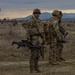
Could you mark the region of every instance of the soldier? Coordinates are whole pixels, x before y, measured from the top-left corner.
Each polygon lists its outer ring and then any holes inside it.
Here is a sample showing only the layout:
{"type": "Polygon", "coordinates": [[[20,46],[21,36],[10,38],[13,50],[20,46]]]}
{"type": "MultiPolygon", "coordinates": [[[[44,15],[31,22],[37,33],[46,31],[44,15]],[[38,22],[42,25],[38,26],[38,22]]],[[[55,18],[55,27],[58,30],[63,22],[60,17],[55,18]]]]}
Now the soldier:
{"type": "Polygon", "coordinates": [[[58,60],[61,59],[61,54],[63,46],[63,45],[57,42],[57,41],[62,39],[63,36],[59,29],[59,22],[61,19],[62,15],[61,11],[55,10],[52,12],[52,16],[53,16],[50,20],[49,19],[47,23],[48,25],[48,29],[49,33],[48,31],[48,37],[50,45],[49,58],[49,63],[53,65],[58,64],[59,64],[58,60]]]}
{"type": "MultiPolygon", "coordinates": [[[[61,61],[65,61],[65,60],[62,56],[63,44],[64,43],[58,42],[57,45],[57,56],[56,60],[60,62],[61,61]]],[[[61,25],[62,13],[63,12],[59,11],[59,17],[58,15],[59,20],[58,24],[59,28],[60,33],[61,31],[62,36],[60,40],[60,41],[65,39],[65,36],[68,34],[65,30],[61,25]]],[[[58,40],[59,40],[59,39],[58,38],[58,40]]]]}
{"type": "MultiPolygon", "coordinates": [[[[32,18],[28,21],[27,34],[28,32],[27,37],[27,38],[33,45],[37,45],[41,44],[40,39],[39,41],[40,35],[39,34],[41,33],[41,29],[39,28],[42,24],[39,18],[39,17],[41,13],[40,9],[37,8],[33,10],[33,14],[32,18]]],[[[39,62],[39,54],[37,49],[33,50],[32,48],[31,52],[30,61],[30,72],[33,73],[34,69],[35,69],[38,73],[42,71],[39,70],[38,60],[39,62]]]]}

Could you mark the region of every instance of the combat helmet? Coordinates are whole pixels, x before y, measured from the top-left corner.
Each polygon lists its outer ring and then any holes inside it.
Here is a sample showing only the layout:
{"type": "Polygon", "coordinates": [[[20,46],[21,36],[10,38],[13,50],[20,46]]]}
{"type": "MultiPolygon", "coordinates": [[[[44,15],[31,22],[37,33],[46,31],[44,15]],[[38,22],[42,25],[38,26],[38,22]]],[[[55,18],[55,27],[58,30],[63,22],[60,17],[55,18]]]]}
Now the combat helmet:
{"type": "Polygon", "coordinates": [[[52,13],[53,16],[56,16],[61,15],[62,17],[62,12],[58,10],[54,10],[52,13]]]}
{"type": "Polygon", "coordinates": [[[33,10],[33,14],[39,13],[40,15],[41,13],[40,9],[37,8],[33,10]]]}

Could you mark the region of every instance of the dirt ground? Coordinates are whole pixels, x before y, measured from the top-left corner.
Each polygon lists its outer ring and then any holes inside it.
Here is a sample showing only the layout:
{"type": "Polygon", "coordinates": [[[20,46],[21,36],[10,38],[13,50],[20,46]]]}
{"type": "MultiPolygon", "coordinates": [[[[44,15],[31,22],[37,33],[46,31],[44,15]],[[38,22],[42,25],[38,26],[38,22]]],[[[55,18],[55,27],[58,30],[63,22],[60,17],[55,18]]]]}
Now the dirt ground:
{"type": "Polygon", "coordinates": [[[70,33],[69,34],[66,39],[67,41],[68,39],[68,43],[64,44],[63,54],[63,58],[64,57],[66,61],[60,62],[60,64],[56,65],[51,65],[48,63],[48,59],[49,49],[47,45],[47,48],[45,50],[45,57],[44,59],[40,58],[39,63],[39,67],[41,71],[41,73],[35,73],[37,72],[31,73],[30,74],[29,65],[29,59],[30,51],[26,48],[24,48],[16,49],[17,46],[12,46],[11,44],[13,40],[18,41],[22,39],[24,39],[25,35],[23,35],[24,33],[24,31],[22,27],[18,26],[19,27],[15,26],[14,27],[11,25],[4,26],[2,24],[0,27],[0,75],[75,75],[75,25],[71,26],[73,25],[69,25],[65,26],[66,30],[70,33]]]}
{"type": "Polygon", "coordinates": [[[34,74],[39,75],[75,75],[75,58],[73,59],[74,58],[70,59],[66,59],[66,61],[62,62],[58,65],[50,65],[49,66],[48,61],[40,61],[39,64],[41,72],[42,73],[35,73],[37,72],[31,73],[30,74],[29,67],[29,62],[27,61],[11,62],[0,62],[0,75],[36,75],[34,74]]]}

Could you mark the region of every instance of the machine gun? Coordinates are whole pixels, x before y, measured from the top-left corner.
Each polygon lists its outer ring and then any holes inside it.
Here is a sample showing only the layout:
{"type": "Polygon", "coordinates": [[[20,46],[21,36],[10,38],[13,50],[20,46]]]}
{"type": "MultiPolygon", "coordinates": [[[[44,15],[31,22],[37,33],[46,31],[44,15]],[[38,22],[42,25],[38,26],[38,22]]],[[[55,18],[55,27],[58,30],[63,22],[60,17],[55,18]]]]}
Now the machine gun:
{"type": "Polygon", "coordinates": [[[44,58],[44,54],[43,54],[41,49],[46,47],[42,46],[43,45],[34,45],[30,42],[27,40],[22,40],[18,42],[13,41],[12,44],[13,46],[14,44],[18,45],[17,49],[19,49],[21,47],[28,47],[31,51],[33,49],[37,49],[38,55],[39,53],[42,57],[43,58],[44,58]]]}
{"type": "Polygon", "coordinates": [[[17,49],[19,49],[21,47],[25,47],[30,45],[31,43],[26,40],[22,40],[18,42],[13,41],[12,44],[12,45],[17,44],[18,45],[17,49]]]}

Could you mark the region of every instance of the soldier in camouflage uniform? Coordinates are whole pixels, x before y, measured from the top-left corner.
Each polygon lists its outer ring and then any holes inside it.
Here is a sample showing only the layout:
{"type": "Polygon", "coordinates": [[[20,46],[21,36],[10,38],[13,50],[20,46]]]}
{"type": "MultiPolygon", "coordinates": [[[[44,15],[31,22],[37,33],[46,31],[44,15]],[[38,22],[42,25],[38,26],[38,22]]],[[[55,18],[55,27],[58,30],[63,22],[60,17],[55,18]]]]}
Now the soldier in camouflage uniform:
{"type": "MultiPolygon", "coordinates": [[[[27,36],[28,40],[34,45],[40,45],[41,43],[39,39],[41,37],[37,35],[40,33],[41,33],[41,29],[39,28],[42,24],[39,18],[39,17],[41,13],[41,11],[40,10],[36,8],[36,9],[33,10],[33,14],[32,18],[28,21],[27,34],[28,32],[27,36]]],[[[34,69],[38,72],[40,72],[38,64],[39,58],[39,53],[37,49],[33,50],[32,48],[31,52],[30,61],[30,70],[31,74],[34,70],[34,69]]]]}
{"type": "Polygon", "coordinates": [[[55,10],[54,10],[52,14],[53,16],[50,20],[49,19],[47,23],[48,25],[48,29],[49,33],[48,31],[48,37],[50,45],[49,58],[49,63],[55,65],[53,64],[58,64],[59,63],[58,60],[62,58],[63,59],[61,56],[62,52],[63,45],[62,44],[57,42],[57,40],[61,40],[63,37],[63,36],[59,29],[59,24],[60,26],[59,22],[61,19],[62,15],[61,11],[55,10]]]}
{"type": "MultiPolygon", "coordinates": [[[[63,44],[63,43],[58,42],[57,45],[57,56],[56,60],[60,62],[61,61],[65,61],[65,60],[62,56],[63,44]]],[[[65,31],[65,30],[61,25],[62,12],[60,10],[59,12],[59,22],[58,22],[60,33],[61,31],[62,36],[60,40],[60,41],[63,40],[64,41],[65,40],[65,36],[69,33],[65,31]]],[[[58,40],[59,40],[59,39],[58,38],[58,40]]]]}

